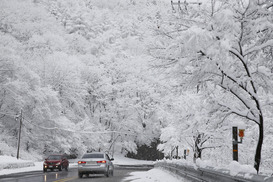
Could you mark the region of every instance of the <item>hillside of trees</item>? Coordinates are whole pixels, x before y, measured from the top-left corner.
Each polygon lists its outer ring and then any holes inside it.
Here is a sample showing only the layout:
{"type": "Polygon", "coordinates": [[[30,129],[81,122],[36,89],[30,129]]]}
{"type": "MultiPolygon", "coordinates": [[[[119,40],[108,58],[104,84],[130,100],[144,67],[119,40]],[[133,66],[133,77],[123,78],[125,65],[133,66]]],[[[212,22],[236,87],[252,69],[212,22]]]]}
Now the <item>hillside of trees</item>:
{"type": "Polygon", "coordinates": [[[232,159],[232,126],[244,127],[245,133],[242,144],[239,144],[239,163],[252,165],[259,171],[272,169],[273,112],[273,64],[272,60],[273,32],[272,2],[267,0],[241,1],[212,0],[201,3],[182,3],[180,7],[167,0],[29,0],[1,0],[0,6],[0,155],[16,155],[20,119],[22,123],[20,157],[25,159],[35,156],[40,159],[51,153],[63,153],[80,155],[85,152],[103,150],[113,155],[119,153],[125,154],[137,152],[141,146],[147,146],[159,141],[158,149],[170,158],[176,151],[181,157],[185,149],[189,149],[188,160],[194,160],[198,157],[216,164],[228,164],[232,159]]]}

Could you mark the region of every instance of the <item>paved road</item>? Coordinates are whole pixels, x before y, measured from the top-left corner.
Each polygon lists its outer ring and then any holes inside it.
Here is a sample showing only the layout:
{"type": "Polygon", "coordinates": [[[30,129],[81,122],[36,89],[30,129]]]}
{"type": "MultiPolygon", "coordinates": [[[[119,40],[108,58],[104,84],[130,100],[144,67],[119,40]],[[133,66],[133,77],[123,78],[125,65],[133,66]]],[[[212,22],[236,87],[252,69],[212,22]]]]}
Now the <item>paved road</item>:
{"type": "MultiPolygon", "coordinates": [[[[125,167],[115,167],[114,176],[111,176],[108,178],[103,175],[91,175],[88,177],[84,176],[82,179],[78,178],[78,176],[77,169],[71,169],[70,167],[69,171],[51,171],[44,173],[41,171],[30,172],[24,173],[20,173],[0,176],[0,181],[3,182],[90,182],[88,181],[97,182],[121,182],[125,177],[129,176],[130,171],[131,172],[143,170],[147,171],[150,168],[129,167],[131,168],[125,167]]],[[[130,181],[125,181],[128,182],[130,181]]]]}

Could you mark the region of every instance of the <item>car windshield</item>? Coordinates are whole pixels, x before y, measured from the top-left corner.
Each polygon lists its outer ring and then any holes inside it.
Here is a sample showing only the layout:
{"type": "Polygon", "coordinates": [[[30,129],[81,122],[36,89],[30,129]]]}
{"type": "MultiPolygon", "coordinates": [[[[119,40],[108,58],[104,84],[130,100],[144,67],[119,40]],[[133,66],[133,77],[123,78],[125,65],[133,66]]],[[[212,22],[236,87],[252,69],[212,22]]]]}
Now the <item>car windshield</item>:
{"type": "Polygon", "coordinates": [[[60,160],[61,158],[61,156],[59,155],[51,155],[46,159],[51,160],[60,160]]]}
{"type": "Polygon", "coordinates": [[[83,154],[85,155],[81,158],[104,158],[104,154],[83,154]]]}

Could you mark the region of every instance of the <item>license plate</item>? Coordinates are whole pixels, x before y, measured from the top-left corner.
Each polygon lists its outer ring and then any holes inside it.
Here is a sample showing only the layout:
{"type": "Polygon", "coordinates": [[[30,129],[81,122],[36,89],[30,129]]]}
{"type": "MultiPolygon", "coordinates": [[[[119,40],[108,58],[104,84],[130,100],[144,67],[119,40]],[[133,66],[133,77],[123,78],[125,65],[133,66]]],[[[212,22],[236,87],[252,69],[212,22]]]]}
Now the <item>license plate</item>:
{"type": "Polygon", "coordinates": [[[52,168],[54,166],[49,166],[49,168],[52,168]]]}
{"type": "Polygon", "coordinates": [[[95,161],[90,161],[88,162],[87,163],[87,164],[92,165],[94,165],[98,163],[95,161]]]}

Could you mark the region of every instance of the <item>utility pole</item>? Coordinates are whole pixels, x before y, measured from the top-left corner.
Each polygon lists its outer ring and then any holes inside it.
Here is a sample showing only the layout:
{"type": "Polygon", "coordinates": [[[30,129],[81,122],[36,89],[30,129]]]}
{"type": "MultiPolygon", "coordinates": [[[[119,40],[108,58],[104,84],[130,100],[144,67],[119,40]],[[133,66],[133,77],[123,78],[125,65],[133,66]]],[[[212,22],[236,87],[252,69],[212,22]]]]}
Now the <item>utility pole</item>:
{"type": "Polygon", "coordinates": [[[19,123],[20,121],[19,125],[18,140],[17,156],[17,159],[19,159],[19,155],[20,145],[21,131],[22,123],[22,117],[23,119],[22,114],[22,108],[20,112],[19,123]]]}

